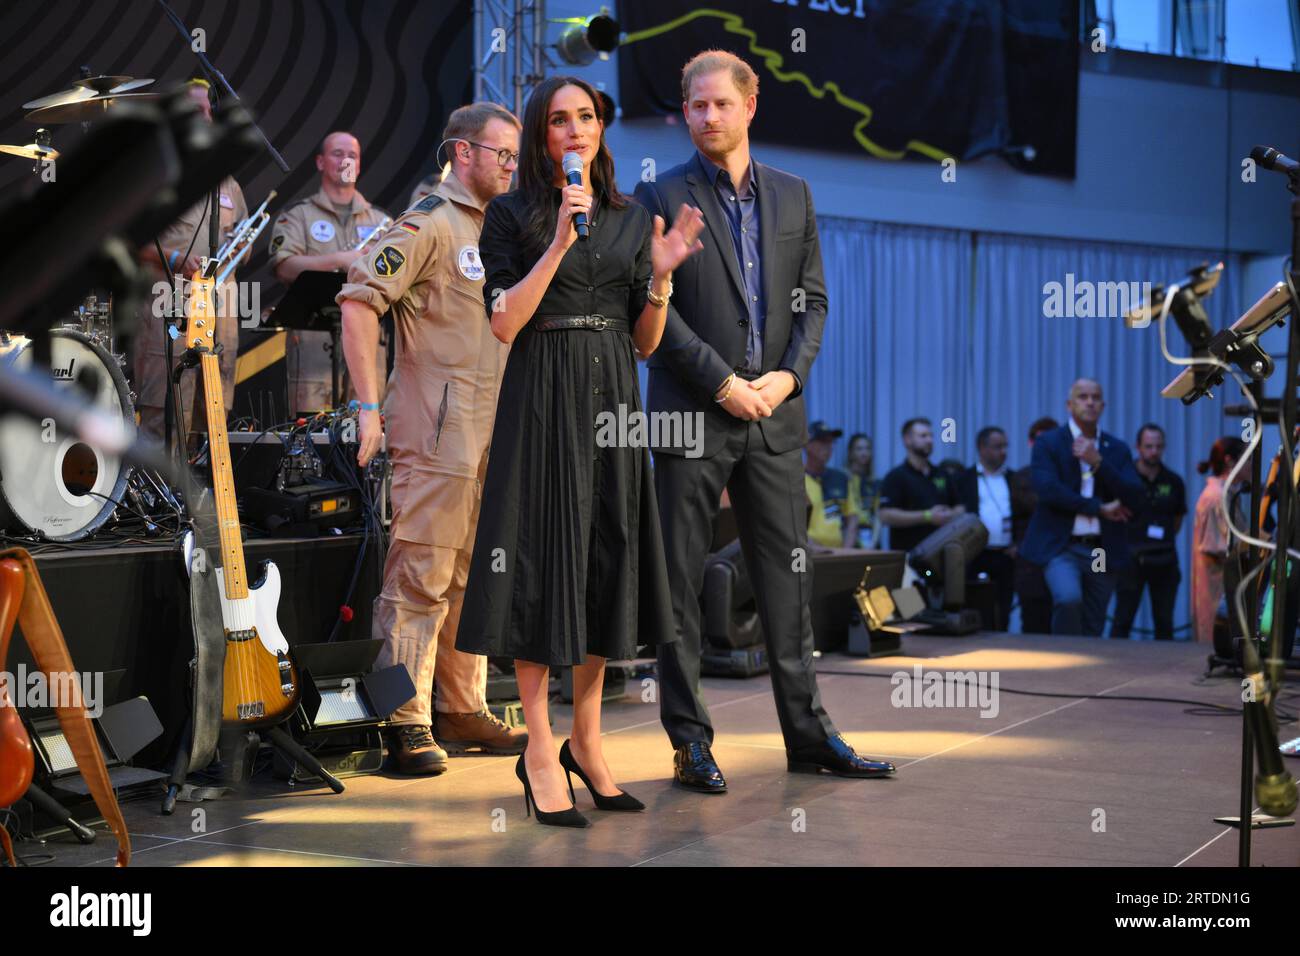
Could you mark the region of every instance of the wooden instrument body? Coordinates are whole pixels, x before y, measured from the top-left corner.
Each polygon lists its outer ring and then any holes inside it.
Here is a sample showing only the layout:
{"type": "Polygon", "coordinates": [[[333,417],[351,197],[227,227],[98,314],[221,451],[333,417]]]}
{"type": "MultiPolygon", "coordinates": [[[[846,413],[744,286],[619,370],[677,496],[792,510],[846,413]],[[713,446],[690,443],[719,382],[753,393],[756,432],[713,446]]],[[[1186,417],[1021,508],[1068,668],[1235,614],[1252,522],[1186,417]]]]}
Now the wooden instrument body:
{"type": "Polygon", "coordinates": [[[261,579],[247,589],[247,596],[233,600],[228,597],[223,568],[215,568],[221,593],[221,612],[226,641],[223,693],[223,721],[245,725],[277,722],[296,706],[298,698],[297,676],[289,657],[289,646],[276,618],[281,591],[281,579],[277,566],[268,560],[264,565],[261,579]]]}
{"type": "MultiPolygon", "coordinates": [[[[0,668],[4,664],[16,623],[22,627],[24,637],[39,669],[47,675],[77,673],[67,649],[64,637],[31,555],[20,548],[0,550],[0,668]]],[[[118,841],[117,866],[126,866],[130,859],[130,841],[95,729],[78,693],[76,699],[55,703],[55,711],[62,733],[91,796],[118,841]]],[[[15,706],[0,707],[0,804],[10,804],[24,795],[31,785],[35,753],[15,706]]],[[[12,868],[16,864],[8,831],[0,826],[0,847],[12,868]]]]}
{"type": "MultiPolygon", "coordinates": [[[[0,685],[0,807],[7,807],[23,797],[32,782],[35,764],[33,748],[14,701],[5,686],[0,685]]],[[[21,567],[15,561],[2,561],[0,565],[0,672],[6,669],[8,650],[24,594],[25,580],[21,567]]]]}
{"type": "Polygon", "coordinates": [[[215,283],[211,275],[221,263],[211,259],[192,277],[187,345],[199,352],[203,386],[217,525],[222,561],[216,569],[226,652],[223,670],[222,722],[251,727],[277,723],[296,707],[299,694],[297,676],[289,657],[289,646],[279,626],[276,611],[281,591],[279,571],[271,561],[264,564],[261,580],[250,587],[246,568],[226,423],[226,411],[215,341],[216,318],[212,295],[215,283]]]}

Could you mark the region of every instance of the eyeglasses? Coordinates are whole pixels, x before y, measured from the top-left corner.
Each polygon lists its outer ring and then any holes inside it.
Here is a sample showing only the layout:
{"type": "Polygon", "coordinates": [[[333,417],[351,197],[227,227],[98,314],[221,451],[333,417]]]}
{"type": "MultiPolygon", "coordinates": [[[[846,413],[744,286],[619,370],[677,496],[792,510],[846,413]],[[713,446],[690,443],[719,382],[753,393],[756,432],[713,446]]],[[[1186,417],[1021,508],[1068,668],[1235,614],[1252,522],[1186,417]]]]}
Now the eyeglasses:
{"type": "Polygon", "coordinates": [[[503,168],[512,162],[518,164],[519,156],[519,152],[512,152],[504,148],[495,148],[487,146],[468,140],[459,140],[473,147],[495,152],[497,157],[498,165],[503,168]]]}

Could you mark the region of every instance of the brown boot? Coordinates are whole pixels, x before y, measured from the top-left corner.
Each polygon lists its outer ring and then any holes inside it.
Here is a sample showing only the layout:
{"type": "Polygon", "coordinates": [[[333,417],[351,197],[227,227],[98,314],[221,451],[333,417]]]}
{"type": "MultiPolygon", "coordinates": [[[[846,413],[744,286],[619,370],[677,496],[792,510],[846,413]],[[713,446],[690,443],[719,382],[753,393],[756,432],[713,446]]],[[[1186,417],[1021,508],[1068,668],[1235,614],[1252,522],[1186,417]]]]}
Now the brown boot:
{"type": "Polygon", "coordinates": [[[428,725],[400,725],[388,729],[388,769],[399,774],[410,775],[439,775],[447,769],[447,753],[436,744],[428,725]]]}
{"type": "Polygon", "coordinates": [[[436,713],[435,733],[439,744],[451,755],[463,755],[473,750],[488,754],[515,755],[523,753],[527,745],[528,735],[524,729],[510,728],[488,710],[484,709],[475,714],[458,714],[436,713]]]}

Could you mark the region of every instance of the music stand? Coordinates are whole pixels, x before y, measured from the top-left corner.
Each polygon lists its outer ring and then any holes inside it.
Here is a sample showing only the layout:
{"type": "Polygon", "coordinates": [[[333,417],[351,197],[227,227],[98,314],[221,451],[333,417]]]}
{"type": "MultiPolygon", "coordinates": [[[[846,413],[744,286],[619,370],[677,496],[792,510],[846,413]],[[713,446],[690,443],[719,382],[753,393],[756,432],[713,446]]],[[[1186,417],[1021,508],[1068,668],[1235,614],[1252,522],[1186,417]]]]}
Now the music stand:
{"type": "Polygon", "coordinates": [[[271,323],[280,328],[304,331],[327,331],[330,336],[331,370],[331,406],[337,409],[342,403],[340,346],[341,328],[341,311],[335,300],[346,278],[343,272],[304,271],[293,282],[270,316],[271,323]]]}

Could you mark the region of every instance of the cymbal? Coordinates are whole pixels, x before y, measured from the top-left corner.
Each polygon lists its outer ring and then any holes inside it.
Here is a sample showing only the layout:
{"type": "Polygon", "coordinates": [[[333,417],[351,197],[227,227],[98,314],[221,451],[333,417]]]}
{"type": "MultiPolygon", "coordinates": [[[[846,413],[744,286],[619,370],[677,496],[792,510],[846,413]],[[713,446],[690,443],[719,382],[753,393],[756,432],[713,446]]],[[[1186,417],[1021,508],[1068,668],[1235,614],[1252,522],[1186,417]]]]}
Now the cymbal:
{"type": "Polygon", "coordinates": [[[0,152],[25,158],[37,160],[56,160],[59,155],[58,151],[48,147],[33,143],[22,146],[0,145],[0,152]]]}
{"type": "Polygon", "coordinates": [[[84,78],[76,82],[72,89],[49,95],[24,104],[23,108],[31,111],[25,117],[29,122],[57,124],[93,120],[120,100],[153,98],[157,94],[132,92],[156,82],[152,79],[123,76],[97,76],[84,78]]]}
{"type": "Polygon", "coordinates": [[[101,75],[81,79],[75,82],[72,89],[63,91],[23,104],[24,109],[32,110],[69,101],[70,98],[87,98],[98,95],[126,93],[154,83],[154,79],[138,78],[123,75],[115,76],[101,75]]]}
{"type": "Polygon", "coordinates": [[[99,118],[116,104],[136,100],[156,100],[158,96],[152,93],[128,93],[128,94],[108,96],[95,96],[40,108],[25,115],[25,119],[32,123],[56,125],[60,124],[94,120],[99,118]]]}

